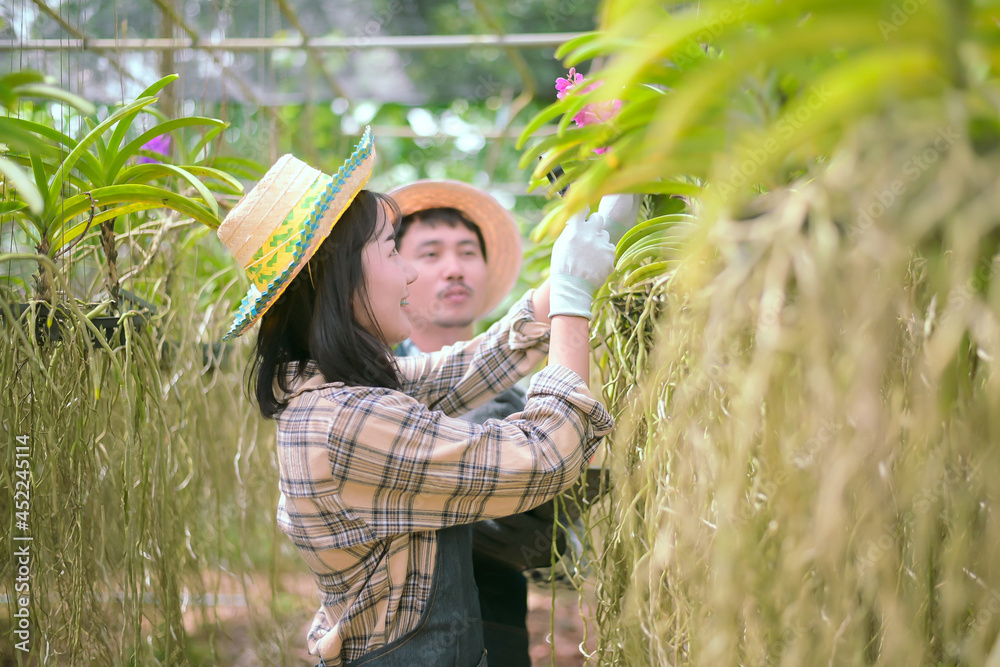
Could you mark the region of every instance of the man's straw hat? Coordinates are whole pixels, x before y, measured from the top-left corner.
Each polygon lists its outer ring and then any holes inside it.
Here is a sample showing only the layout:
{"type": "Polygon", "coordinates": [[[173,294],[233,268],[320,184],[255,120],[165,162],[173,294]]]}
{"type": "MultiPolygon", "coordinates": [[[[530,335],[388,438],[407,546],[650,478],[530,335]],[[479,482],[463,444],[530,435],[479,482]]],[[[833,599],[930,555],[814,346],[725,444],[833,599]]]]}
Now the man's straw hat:
{"type": "Polygon", "coordinates": [[[237,337],[250,328],[279,297],[328,236],[335,224],[369,179],[376,158],[371,130],[367,128],[351,156],[333,176],[325,174],[288,154],[281,157],[247,195],[232,209],[218,229],[218,236],[246,272],[251,285],[224,340],[237,337]]]}
{"type": "Polygon", "coordinates": [[[477,317],[487,314],[496,308],[515,286],[520,271],[522,258],[520,233],[512,214],[488,193],[465,183],[449,180],[421,180],[396,189],[388,193],[395,201],[404,217],[424,210],[438,208],[454,208],[479,227],[486,247],[488,276],[486,297],[483,310],[477,317]]]}

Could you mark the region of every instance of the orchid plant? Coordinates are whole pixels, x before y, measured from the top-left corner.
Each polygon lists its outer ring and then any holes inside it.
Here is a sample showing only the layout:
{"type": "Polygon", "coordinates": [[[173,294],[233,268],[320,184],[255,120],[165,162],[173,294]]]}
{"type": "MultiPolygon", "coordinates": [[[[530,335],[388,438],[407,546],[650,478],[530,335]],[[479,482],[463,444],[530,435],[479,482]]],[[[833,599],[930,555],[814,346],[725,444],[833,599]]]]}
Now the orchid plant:
{"type": "MultiPolygon", "coordinates": [[[[221,120],[199,117],[168,119],[154,107],[159,92],[178,77],[170,74],[148,87],[137,99],[111,111],[107,118],[98,122],[93,105],[81,105],[67,93],[62,100],[79,111],[84,121],[82,137],[74,138],[37,119],[25,117],[17,98],[10,95],[0,96],[0,102],[11,114],[0,119],[0,139],[9,149],[3,166],[7,181],[0,210],[13,214],[14,220],[40,255],[53,259],[64,255],[97,232],[106,258],[107,288],[113,302],[117,302],[118,282],[116,266],[116,224],[122,224],[128,216],[144,211],[168,209],[213,228],[221,223],[217,193],[235,195],[242,192],[242,184],[229,173],[211,165],[209,145],[228,125],[221,120]],[[172,134],[180,138],[183,129],[204,127],[204,132],[189,145],[178,146],[179,165],[169,158],[172,134]],[[154,119],[154,124],[143,132],[135,129],[139,117],[154,119]]],[[[46,263],[41,263],[35,286],[35,298],[49,301],[54,294],[46,263]]],[[[29,88],[22,97],[39,92],[29,88]]]]}
{"type": "Polygon", "coordinates": [[[556,53],[568,66],[599,60],[598,87],[572,73],[559,86],[563,95],[528,124],[522,167],[534,166],[537,183],[559,163],[567,172],[549,191],[570,186],[541,231],[553,235],[569,216],[612,192],[639,192],[687,205],[696,231],[686,239],[670,239],[677,226],[649,221],[621,240],[617,268],[593,325],[594,368],[602,370],[607,405],[619,419],[603,459],[612,476],[610,500],[586,516],[594,528],[578,562],[598,597],[595,661],[603,665],[815,664],[824,663],[987,665],[998,656],[996,543],[997,421],[998,266],[1000,230],[995,182],[1000,162],[1000,49],[997,0],[910,3],[716,0],[604,2],[600,30],[571,40],[556,53]],[[623,98],[621,110],[605,122],[587,123],[584,107],[623,98]],[[678,270],[658,261],[674,243],[682,260],[678,270]]]}

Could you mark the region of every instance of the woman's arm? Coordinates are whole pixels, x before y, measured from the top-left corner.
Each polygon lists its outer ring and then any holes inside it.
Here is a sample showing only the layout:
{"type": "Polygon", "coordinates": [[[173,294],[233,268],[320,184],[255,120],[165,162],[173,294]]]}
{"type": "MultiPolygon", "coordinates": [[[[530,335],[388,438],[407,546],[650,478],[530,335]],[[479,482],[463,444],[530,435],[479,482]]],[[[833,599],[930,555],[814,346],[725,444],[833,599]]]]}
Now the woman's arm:
{"type": "Polygon", "coordinates": [[[538,322],[538,311],[533,308],[534,294],[530,293],[513,305],[507,314],[487,331],[472,340],[457,343],[431,354],[397,358],[404,393],[429,406],[453,416],[466,412],[509,388],[540,365],[548,351],[550,325],[547,318],[538,322]]]}
{"type": "Polygon", "coordinates": [[[550,285],[548,279],[530,294],[530,298],[514,306],[505,318],[498,322],[488,331],[470,341],[457,343],[432,354],[401,358],[397,362],[404,381],[403,392],[435,409],[456,416],[483,403],[511,386],[538,366],[548,350],[550,364],[565,366],[580,376],[589,387],[590,373],[589,321],[584,317],[558,315],[548,318],[550,285]]]}
{"type": "Polygon", "coordinates": [[[590,363],[589,322],[586,318],[573,316],[556,315],[552,317],[549,359],[550,364],[564,366],[575,372],[589,388],[590,384],[590,363]]]}
{"type": "Polygon", "coordinates": [[[550,324],[552,320],[547,316],[550,311],[550,294],[551,286],[548,279],[543,284],[532,293],[533,310],[536,321],[545,324],[550,324]]]}
{"type": "Polygon", "coordinates": [[[535,311],[548,313],[551,320],[550,364],[564,366],[573,371],[589,386],[590,375],[589,354],[589,323],[594,292],[607,278],[613,269],[615,249],[609,242],[607,233],[603,228],[603,218],[599,213],[587,217],[585,211],[572,216],[553,246],[552,252],[550,278],[536,294],[535,311]]]}
{"type": "Polygon", "coordinates": [[[590,370],[589,319],[582,317],[556,315],[551,318],[538,315],[550,312],[550,284],[547,279],[533,294],[533,304],[536,321],[550,323],[551,327],[549,354],[549,364],[562,365],[576,372],[589,387],[590,381],[590,370]]]}
{"type": "Polygon", "coordinates": [[[553,246],[550,277],[546,282],[486,333],[470,342],[447,347],[435,354],[401,359],[398,363],[404,381],[403,392],[451,415],[458,414],[477,406],[508,387],[531,371],[541,360],[551,336],[550,364],[568,367],[589,385],[589,324],[593,294],[613,270],[615,248],[609,243],[600,213],[588,216],[583,212],[573,216],[553,246]]]}
{"type": "Polygon", "coordinates": [[[447,417],[398,392],[377,388],[337,387],[319,390],[314,396],[301,395],[281,418],[291,426],[280,440],[283,492],[294,495],[326,488],[379,537],[438,528],[513,514],[539,505],[573,484],[614,422],[576,374],[561,366],[548,366],[534,377],[523,411],[502,420],[490,419],[481,425],[447,417]],[[316,479],[297,479],[302,474],[321,476],[316,479]],[[323,461],[320,467],[307,462],[323,461]]]}

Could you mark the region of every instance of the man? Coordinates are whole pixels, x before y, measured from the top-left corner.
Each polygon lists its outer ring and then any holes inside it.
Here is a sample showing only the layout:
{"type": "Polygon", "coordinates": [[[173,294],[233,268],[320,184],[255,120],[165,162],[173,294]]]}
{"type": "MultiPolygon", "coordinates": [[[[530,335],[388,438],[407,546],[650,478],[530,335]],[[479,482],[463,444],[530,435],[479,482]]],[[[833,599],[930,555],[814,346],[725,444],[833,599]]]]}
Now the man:
{"type": "MultiPolygon", "coordinates": [[[[396,349],[399,355],[429,353],[474,336],[474,321],[495,309],[515,286],[521,266],[520,234],[512,215],[487,193],[458,181],[418,181],[389,193],[399,205],[404,218],[396,236],[398,252],[419,271],[417,280],[409,285],[408,311],[412,327],[411,338],[396,349]]],[[[552,532],[551,512],[540,508],[517,516],[479,522],[474,527],[473,566],[484,625],[484,640],[491,665],[530,667],[526,622],[527,606],[527,585],[521,570],[549,563],[552,532]]],[[[492,418],[503,418],[524,408],[525,392],[517,385],[462,417],[477,424],[492,418]]]]}
{"type": "MultiPolygon", "coordinates": [[[[400,208],[403,218],[396,239],[398,252],[419,271],[416,281],[410,284],[408,311],[412,327],[410,338],[397,348],[398,355],[428,353],[473,337],[475,321],[495,309],[515,286],[521,268],[521,237],[513,216],[487,193],[459,181],[422,180],[389,192],[400,208]]],[[[484,626],[484,641],[490,664],[506,667],[531,667],[526,621],[528,588],[522,570],[548,566],[551,560],[554,508],[551,502],[519,515],[478,522],[474,527],[473,566],[484,626]]],[[[614,243],[638,220],[640,195],[612,195],[602,198],[599,211],[614,243]]],[[[524,409],[525,392],[517,385],[462,417],[477,424],[492,418],[502,418],[524,409]]],[[[565,538],[560,533],[556,547],[561,554],[565,548],[565,538]]],[[[591,480],[588,492],[596,491],[600,483],[591,480]]]]}

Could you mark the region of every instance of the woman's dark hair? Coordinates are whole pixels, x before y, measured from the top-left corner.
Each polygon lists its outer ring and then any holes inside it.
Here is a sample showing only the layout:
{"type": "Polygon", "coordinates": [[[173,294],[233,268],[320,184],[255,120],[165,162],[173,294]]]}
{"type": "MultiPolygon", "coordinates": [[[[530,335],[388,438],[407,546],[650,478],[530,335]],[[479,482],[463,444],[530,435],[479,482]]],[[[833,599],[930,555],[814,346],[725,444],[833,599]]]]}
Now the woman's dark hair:
{"type": "Polygon", "coordinates": [[[275,395],[274,380],[283,393],[290,390],[287,363],[298,362],[298,373],[303,372],[306,361],[313,361],[328,382],[340,382],[353,386],[373,386],[399,389],[401,384],[391,350],[385,342],[364,329],[355,316],[352,305],[355,293],[368,312],[370,322],[375,320],[366,291],[362,260],[363,247],[377,236],[381,219],[387,218],[395,228],[400,218],[398,207],[390,197],[362,189],[334,226],[330,234],[276,302],[262,316],[254,356],[249,363],[247,376],[248,392],[253,393],[264,418],[275,418],[286,405],[275,395]]]}

